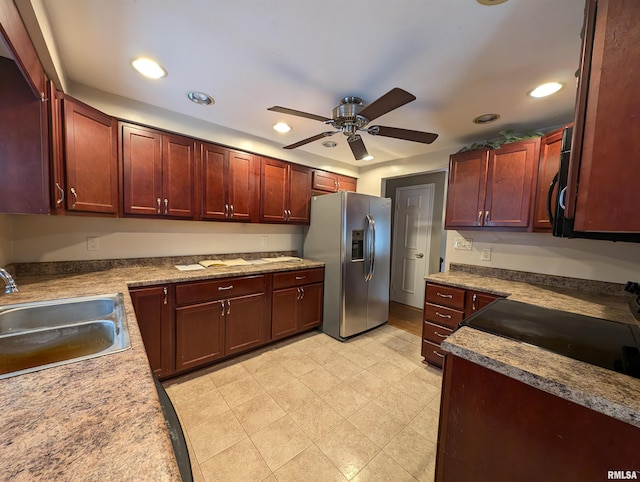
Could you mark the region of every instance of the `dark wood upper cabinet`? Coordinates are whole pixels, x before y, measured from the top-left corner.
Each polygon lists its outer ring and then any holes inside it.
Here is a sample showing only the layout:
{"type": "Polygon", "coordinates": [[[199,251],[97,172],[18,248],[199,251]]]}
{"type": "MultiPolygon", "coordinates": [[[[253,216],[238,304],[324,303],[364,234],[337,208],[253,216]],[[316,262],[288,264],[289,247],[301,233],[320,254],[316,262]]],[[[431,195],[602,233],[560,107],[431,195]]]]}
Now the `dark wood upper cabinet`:
{"type": "Polygon", "coordinates": [[[534,174],[539,152],[540,138],[505,144],[496,150],[481,149],[452,155],[450,159],[449,182],[445,223],[446,229],[476,227],[525,228],[529,227],[534,174]]]}
{"type": "MultiPolygon", "coordinates": [[[[559,168],[562,140],[563,127],[547,134],[541,138],[540,153],[537,176],[535,195],[535,202],[533,208],[533,231],[548,231],[552,228],[548,213],[547,203],[550,186],[554,177],[558,172],[559,168]]],[[[557,192],[557,184],[553,190],[551,202],[552,209],[556,206],[557,192]]]]}
{"type": "Polygon", "coordinates": [[[120,131],[121,137],[122,160],[123,210],[124,214],[164,217],[191,218],[195,217],[195,141],[189,138],[134,125],[122,123],[120,131]]]}
{"type": "Polygon", "coordinates": [[[48,214],[50,206],[49,177],[48,123],[47,104],[34,95],[32,88],[28,85],[22,73],[13,60],[0,57],[0,109],[3,113],[0,117],[0,171],[2,175],[2,186],[0,190],[0,211],[5,213],[48,214]]]}
{"type": "Polygon", "coordinates": [[[278,160],[266,158],[262,158],[261,167],[261,213],[260,220],[264,222],[274,222],[308,224],[310,219],[309,215],[310,211],[311,183],[312,169],[278,160]]]}
{"type": "Polygon", "coordinates": [[[312,180],[312,191],[319,191],[323,193],[327,192],[330,193],[342,191],[351,191],[355,192],[357,187],[357,179],[321,170],[314,170],[312,180]]]}
{"type": "Polygon", "coordinates": [[[259,189],[260,185],[259,170],[259,159],[250,154],[232,150],[212,144],[201,144],[201,184],[202,200],[200,216],[204,219],[228,220],[252,222],[257,222],[259,218],[259,189]]]}
{"type": "Polygon", "coordinates": [[[574,219],[574,230],[588,232],[640,232],[640,223],[634,198],[637,191],[638,163],[640,156],[640,90],[638,86],[640,70],[640,4],[637,0],[588,0],[585,17],[584,36],[569,173],[568,187],[566,195],[566,216],[574,219]]]}
{"type": "MultiPolygon", "coordinates": [[[[118,211],[117,124],[115,119],[99,111],[68,96],[64,96],[62,103],[64,140],[63,150],[65,179],[65,190],[66,208],[68,212],[102,213],[116,215],[118,211]]],[[[54,186],[57,192],[59,186],[54,186]]]]}

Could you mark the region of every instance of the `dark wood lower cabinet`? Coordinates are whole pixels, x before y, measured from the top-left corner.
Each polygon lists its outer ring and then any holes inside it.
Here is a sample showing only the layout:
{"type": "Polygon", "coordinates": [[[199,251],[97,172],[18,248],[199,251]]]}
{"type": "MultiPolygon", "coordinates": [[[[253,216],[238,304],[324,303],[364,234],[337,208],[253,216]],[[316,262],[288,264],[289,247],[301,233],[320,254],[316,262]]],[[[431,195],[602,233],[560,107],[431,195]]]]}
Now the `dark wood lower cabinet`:
{"type": "Polygon", "coordinates": [[[633,426],[540,390],[461,358],[448,354],[445,362],[436,465],[436,482],[484,481],[501,482],[541,482],[594,481],[607,480],[609,471],[638,470],[638,448],[640,444],[640,429],[633,426]]]}
{"type": "Polygon", "coordinates": [[[130,293],[138,324],[143,340],[151,368],[158,377],[162,378],[171,375],[174,371],[173,294],[171,285],[163,285],[150,287],[130,289],[130,293]]]}
{"type": "Polygon", "coordinates": [[[224,355],[225,324],[223,314],[224,307],[221,301],[214,301],[205,303],[176,308],[175,312],[176,332],[176,371],[194,368],[216,360],[224,355]]]}
{"type": "Polygon", "coordinates": [[[274,340],[315,328],[321,324],[323,311],[323,290],[324,268],[317,268],[277,273],[205,280],[131,289],[130,293],[151,367],[159,378],[165,379],[265,345],[274,340]]]}

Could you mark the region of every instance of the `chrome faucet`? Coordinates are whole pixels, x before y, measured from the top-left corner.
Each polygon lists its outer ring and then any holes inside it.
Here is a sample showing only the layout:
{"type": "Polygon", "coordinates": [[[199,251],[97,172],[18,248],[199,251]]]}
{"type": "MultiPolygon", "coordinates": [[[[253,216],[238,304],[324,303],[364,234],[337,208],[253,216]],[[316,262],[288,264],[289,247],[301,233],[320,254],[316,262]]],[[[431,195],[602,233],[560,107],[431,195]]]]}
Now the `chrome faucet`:
{"type": "Polygon", "coordinates": [[[4,268],[0,268],[0,279],[4,280],[5,285],[4,294],[6,294],[18,292],[18,288],[13,278],[4,268]]]}

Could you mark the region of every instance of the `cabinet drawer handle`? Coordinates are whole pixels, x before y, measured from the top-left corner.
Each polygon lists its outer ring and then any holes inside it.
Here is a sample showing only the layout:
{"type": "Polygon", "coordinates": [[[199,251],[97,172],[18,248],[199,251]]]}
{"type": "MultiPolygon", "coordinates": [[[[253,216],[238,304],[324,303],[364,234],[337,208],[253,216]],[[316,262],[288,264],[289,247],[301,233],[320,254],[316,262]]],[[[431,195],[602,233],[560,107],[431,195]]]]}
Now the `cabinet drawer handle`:
{"type": "Polygon", "coordinates": [[[296,276],[295,279],[298,280],[302,280],[306,278],[306,276],[296,276]]]}
{"type": "Polygon", "coordinates": [[[56,202],[56,206],[61,206],[64,200],[64,195],[65,193],[58,182],[56,182],[55,185],[60,195],[59,199],[56,202]]]}
{"type": "Polygon", "coordinates": [[[449,294],[443,294],[439,292],[436,292],[437,296],[444,298],[450,299],[454,296],[453,295],[449,294]]]}
{"type": "Polygon", "coordinates": [[[445,314],[444,315],[436,311],[435,314],[440,317],[442,318],[451,319],[453,315],[445,314]]]}
{"type": "Polygon", "coordinates": [[[78,196],[76,191],[74,187],[72,187],[71,186],[70,191],[73,196],[73,201],[71,207],[73,209],[74,209],[78,200],[78,196]]]}
{"type": "Polygon", "coordinates": [[[443,335],[437,332],[434,332],[435,335],[441,338],[443,338],[443,339],[448,337],[448,335],[443,335]]]}
{"type": "Polygon", "coordinates": [[[156,201],[157,201],[157,214],[161,214],[161,198],[158,197],[156,201]]]}
{"type": "Polygon", "coordinates": [[[221,291],[225,291],[233,289],[234,287],[233,285],[229,285],[229,286],[222,287],[218,287],[218,290],[221,291]]]}
{"type": "Polygon", "coordinates": [[[445,356],[434,350],[433,349],[433,353],[439,357],[441,358],[445,358],[445,356]]]}
{"type": "Polygon", "coordinates": [[[166,287],[164,287],[163,290],[164,298],[163,303],[165,306],[168,302],[168,288],[166,287]]]}

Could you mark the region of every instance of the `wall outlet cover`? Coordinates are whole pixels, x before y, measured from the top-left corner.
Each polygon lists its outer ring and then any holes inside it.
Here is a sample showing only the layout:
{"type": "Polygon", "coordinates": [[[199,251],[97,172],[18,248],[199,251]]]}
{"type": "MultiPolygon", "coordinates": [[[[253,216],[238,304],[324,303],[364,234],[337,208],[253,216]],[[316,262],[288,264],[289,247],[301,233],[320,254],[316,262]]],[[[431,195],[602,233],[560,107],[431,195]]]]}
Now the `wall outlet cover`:
{"type": "Polygon", "coordinates": [[[99,248],[99,244],[98,237],[87,237],[87,250],[90,251],[98,250],[99,248]]]}
{"type": "Polygon", "coordinates": [[[484,261],[489,261],[491,260],[492,250],[491,248],[486,248],[481,250],[481,260],[484,261]]]}

